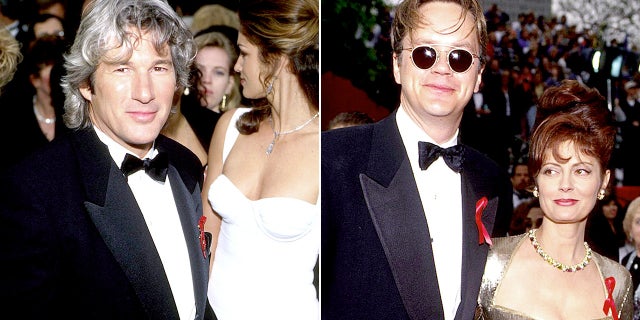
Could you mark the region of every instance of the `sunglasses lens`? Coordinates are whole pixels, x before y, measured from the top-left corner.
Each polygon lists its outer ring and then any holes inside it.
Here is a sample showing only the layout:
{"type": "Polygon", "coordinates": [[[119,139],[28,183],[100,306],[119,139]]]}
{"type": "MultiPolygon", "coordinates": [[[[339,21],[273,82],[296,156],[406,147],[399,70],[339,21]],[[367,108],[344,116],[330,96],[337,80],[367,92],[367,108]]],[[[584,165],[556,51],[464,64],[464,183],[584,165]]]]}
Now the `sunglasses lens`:
{"type": "Polygon", "coordinates": [[[450,66],[452,70],[459,73],[464,72],[469,69],[473,62],[473,57],[471,53],[467,51],[459,49],[455,49],[450,52],[448,57],[448,61],[450,66]]]}
{"type": "Polygon", "coordinates": [[[435,64],[437,52],[433,48],[426,46],[421,46],[417,47],[413,50],[412,57],[413,61],[416,66],[421,69],[429,69],[435,64]]]}

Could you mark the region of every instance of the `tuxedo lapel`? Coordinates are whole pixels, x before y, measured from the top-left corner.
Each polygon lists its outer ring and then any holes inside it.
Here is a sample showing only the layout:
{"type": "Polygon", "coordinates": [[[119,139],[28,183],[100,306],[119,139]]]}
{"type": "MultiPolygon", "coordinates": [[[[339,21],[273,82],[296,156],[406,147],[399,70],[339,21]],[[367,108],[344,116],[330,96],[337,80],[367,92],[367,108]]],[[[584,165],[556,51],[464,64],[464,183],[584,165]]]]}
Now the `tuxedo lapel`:
{"type": "Polygon", "coordinates": [[[382,121],[374,130],[367,172],[360,175],[360,182],[372,221],[382,245],[401,297],[408,313],[412,319],[425,319],[444,318],[428,227],[410,164],[395,121],[395,115],[382,121]]]}
{"type": "Polygon", "coordinates": [[[165,274],[162,262],[146,225],[144,218],[130,189],[123,175],[111,158],[105,145],[101,143],[93,130],[85,130],[77,135],[77,155],[82,178],[86,189],[85,202],[86,209],[94,224],[129,280],[150,318],[178,318],[177,310],[168,280],[165,274]]]}
{"type": "Polygon", "coordinates": [[[483,169],[472,165],[477,163],[474,159],[477,155],[467,150],[465,156],[465,164],[462,173],[462,201],[463,243],[461,295],[461,300],[455,320],[472,319],[477,303],[477,298],[488,251],[489,244],[479,244],[479,237],[478,226],[476,222],[476,202],[483,197],[487,197],[488,203],[486,207],[482,212],[482,222],[489,232],[492,230],[498,205],[498,198],[493,195],[488,182],[495,183],[492,179],[486,178],[483,169]]]}
{"type": "Polygon", "coordinates": [[[168,174],[171,184],[173,194],[184,234],[190,261],[192,277],[194,289],[194,294],[198,312],[197,318],[202,316],[205,308],[203,301],[206,301],[208,277],[208,269],[209,261],[208,256],[204,257],[198,241],[193,241],[199,239],[198,222],[202,212],[202,206],[196,207],[195,203],[200,204],[200,189],[196,188],[191,194],[188,189],[183,183],[177,170],[174,166],[170,164],[168,174]]]}
{"type": "MultiPolygon", "coordinates": [[[[463,316],[469,314],[473,315],[477,302],[477,298],[487,253],[489,248],[488,244],[479,245],[478,229],[475,218],[475,201],[480,198],[473,189],[467,178],[463,177],[463,220],[462,258],[461,279],[461,301],[456,314],[456,320],[470,319],[463,316]]],[[[485,215],[491,210],[485,207],[484,213],[485,215]]],[[[494,198],[491,203],[497,203],[494,198]]],[[[486,221],[486,217],[482,221],[486,221]]]]}

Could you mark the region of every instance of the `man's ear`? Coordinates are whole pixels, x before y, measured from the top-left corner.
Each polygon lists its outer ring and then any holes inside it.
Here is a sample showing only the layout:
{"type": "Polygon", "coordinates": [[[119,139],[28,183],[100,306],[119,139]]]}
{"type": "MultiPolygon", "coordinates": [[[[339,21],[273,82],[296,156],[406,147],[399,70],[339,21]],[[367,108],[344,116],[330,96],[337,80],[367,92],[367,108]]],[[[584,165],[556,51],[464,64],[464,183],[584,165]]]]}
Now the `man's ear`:
{"type": "Polygon", "coordinates": [[[79,86],[79,90],[82,95],[86,100],[91,101],[92,99],[92,91],[89,85],[84,85],[80,87],[79,86]]]}
{"type": "Polygon", "coordinates": [[[403,58],[398,56],[398,53],[394,52],[392,56],[392,61],[393,73],[395,81],[397,84],[401,84],[400,65],[401,62],[400,59],[403,58]]]}
{"type": "Polygon", "coordinates": [[[480,91],[480,87],[482,82],[482,77],[484,69],[484,66],[481,66],[479,69],[477,77],[476,84],[474,89],[474,93],[478,93],[480,91]]]}

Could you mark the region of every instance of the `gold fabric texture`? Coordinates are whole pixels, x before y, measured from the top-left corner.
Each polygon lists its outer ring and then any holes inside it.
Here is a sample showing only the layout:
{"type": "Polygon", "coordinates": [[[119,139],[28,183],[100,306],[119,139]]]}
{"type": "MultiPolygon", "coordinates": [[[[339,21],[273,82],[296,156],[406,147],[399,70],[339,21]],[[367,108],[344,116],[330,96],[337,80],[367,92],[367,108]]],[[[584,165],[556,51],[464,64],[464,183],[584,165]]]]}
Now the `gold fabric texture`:
{"type": "MultiPolygon", "coordinates": [[[[525,314],[497,305],[493,305],[493,298],[497,288],[502,278],[509,266],[510,260],[512,255],[521,244],[525,242],[528,244],[529,240],[527,234],[497,238],[493,239],[493,246],[489,252],[478,299],[478,305],[475,316],[475,320],[528,320],[535,319],[525,314]]],[[[617,311],[618,311],[620,320],[628,320],[632,319],[633,313],[633,285],[630,277],[623,266],[594,252],[592,263],[596,263],[602,274],[603,284],[606,277],[614,276],[617,282],[613,293],[617,311]]],[[[613,319],[607,316],[596,320],[613,319]]]]}

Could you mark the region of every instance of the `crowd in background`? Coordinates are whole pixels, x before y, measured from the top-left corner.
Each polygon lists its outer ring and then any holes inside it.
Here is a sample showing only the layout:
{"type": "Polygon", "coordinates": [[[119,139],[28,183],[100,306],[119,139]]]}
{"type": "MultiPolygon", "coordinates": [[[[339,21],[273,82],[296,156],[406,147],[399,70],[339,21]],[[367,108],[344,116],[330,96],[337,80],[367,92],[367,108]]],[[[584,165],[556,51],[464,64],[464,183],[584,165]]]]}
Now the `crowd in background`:
{"type": "MultiPolygon", "coordinates": [[[[461,126],[461,140],[487,154],[507,170],[511,170],[515,162],[522,161],[527,152],[528,141],[535,118],[537,100],[546,88],[557,85],[564,79],[574,79],[596,89],[608,99],[610,109],[615,112],[618,128],[618,135],[611,166],[615,173],[614,186],[639,186],[640,182],[637,165],[633,164],[633,148],[640,134],[638,106],[640,81],[638,77],[639,50],[626,39],[603,39],[598,30],[580,30],[577,25],[568,24],[566,16],[545,17],[534,12],[524,12],[511,17],[495,4],[485,9],[488,31],[487,63],[484,71],[482,89],[473,98],[465,112],[461,126]],[[594,56],[600,57],[595,69],[593,65],[594,56]]],[[[322,66],[323,76],[333,81],[323,85],[323,97],[330,105],[324,104],[326,115],[331,115],[325,123],[340,112],[364,111],[378,121],[377,109],[363,101],[354,101],[350,97],[363,90],[374,104],[392,110],[398,106],[395,93],[397,85],[391,76],[390,61],[389,26],[394,17],[394,10],[374,1],[365,12],[376,17],[364,18],[358,15],[358,5],[341,5],[339,0],[336,5],[327,3],[323,13],[323,29],[328,36],[322,41],[324,57],[322,66]],[[347,78],[356,90],[343,86],[344,94],[340,99],[336,93],[336,79],[347,78]]]]}
{"type": "Polygon", "coordinates": [[[487,64],[483,76],[483,85],[479,93],[475,94],[467,109],[462,125],[462,139],[489,155],[508,170],[527,153],[528,142],[536,114],[536,104],[543,91],[549,87],[558,85],[563,79],[574,79],[599,90],[609,101],[609,107],[615,114],[618,127],[618,135],[611,167],[616,172],[614,185],[636,186],[640,184],[637,172],[637,165],[631,163],[634,145],[639,133],[638,120],[640,105],[636,104],[640,97],[638,93],[638,65],[640,61],[637,48],[625,42],[620,43],[614,39],[607,43],[591,30],[578,31],[577,26],[568,24],[565,16],[547,18],[531,12],[518,14],[517,18],[510,17],[494,4],[485,11],[489,36],[487,64]],[[600,50],[600,59],[594,68],[593,64],[594,54],[600,50]]]}
{"type": "MultiPolygon", "coordinates": [[[[530,179],[527,168],[529,140],[536,117],[537,100],[547,88],[559,85],[563,79],[573,79],[599,90],[608,100],[608,105],[617,126],[616,142],[609,168],[613,173],[604,199],[600,201],[588,218],[586,239],[595,251],[619,262],[633,250],[633,235],[631,231],[631,220],[627,226],[628,230],[623,230],[623,221],[630,203],[617,194],[617,187],[640,185],[638,166],[634,161],[640,135],[640,80],[638,72],[640,57],[637,47],[614,39],[607,43],[596,34],[588,30],[579,31],[575,25],[568,24],[565,16],[548,18],[537,16],[532,12],[520,14],[513,20],[497,6],[493,5],[485,11],[489,36],[488,58],[480,91],[474,95],[466,109],[461,126],[461,139],[489,155],[511,173],[514,190],[514,211],[510,234],[518,234],[538,227],[540,217],[538,200],[532,196],[530,179]],[[594,57],[598,50],[601,54],[594,67],[594,57]]],[[[635,209],[628,212],[630,216],[635,215],[635,209]]]]}

